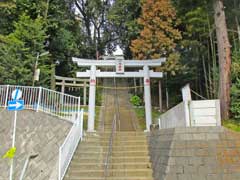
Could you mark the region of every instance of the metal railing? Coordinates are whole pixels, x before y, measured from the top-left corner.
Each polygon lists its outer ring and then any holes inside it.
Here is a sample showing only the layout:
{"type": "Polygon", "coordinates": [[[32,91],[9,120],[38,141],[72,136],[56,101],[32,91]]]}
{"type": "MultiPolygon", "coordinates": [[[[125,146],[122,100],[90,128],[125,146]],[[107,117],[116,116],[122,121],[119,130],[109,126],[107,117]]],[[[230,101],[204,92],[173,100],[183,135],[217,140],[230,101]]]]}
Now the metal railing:
{"type": "Polygon", "coordinates": [[[114,136],[116,129],[116,116],[115,114],[112,124],[112,129],[111,134],[109,140],[108,152],[107,153],[104,164],[104,176],[105,180],[106,180],[109,175],[108,172],[110,161],[109,163],[110,159],[110,158],[112,154],[112,149],[114,136]]]}
{"type": "Polygon", "coordinates": [[[80,109],[80,97],[77,97],[69,95],[59,92],[51,90],[41,87],[21,86],[9,85],[0,85],[0,107],[2,107],[6,108],[7,106],[7,102],[12,99],[11,95],[14,90],[19,88],[22,92],[22,98],[24,102],[25,109],[27,109],[44,112],[72,122],[74,121],[74,118],[71,116],[80,109]]]}
{"type": "Polygon", "coordinates": [[[120,115],[119,106],[118,95],[116,87],[117,87],[116,80],[114,77],[114,84],[115,88],[114,101],[115,113],[112,123],[112,127],[110,137],[109,136],[108,152],[107,152],[104,164],[104,179],[107,180],[107,179],[109,175],[109,170],[110,158],[112,155],[112,151],[114,136],[116,131],[117,125],[117,119],[118,121],[118,127],[120,131],[120,115]]]}
{"type": "Polygon", "coordinates": [[[76,114],[77,116],[77,120],[72,127],[64,142],[59,149],[59,158],[58,175],[58,180],[62,180],[64,177],[69,165],[71,160],[78,145],[83,136],[83,110],[82,108],[81,112],[76,114]]]}

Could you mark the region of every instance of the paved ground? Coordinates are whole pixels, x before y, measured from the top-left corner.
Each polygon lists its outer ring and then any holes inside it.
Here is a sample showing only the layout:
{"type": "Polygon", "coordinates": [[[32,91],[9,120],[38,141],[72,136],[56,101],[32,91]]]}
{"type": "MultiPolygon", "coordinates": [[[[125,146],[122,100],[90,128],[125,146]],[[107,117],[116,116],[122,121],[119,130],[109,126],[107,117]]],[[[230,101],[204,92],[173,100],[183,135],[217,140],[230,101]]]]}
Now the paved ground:
{"type": "Polygon", "coordinates": [[[121,87],[126,87],[127,85],[126,81],[123,80],[125,79],[116,79],[116,85],[118,89],[114,89],[114,81],[111,79],[105,79],[104,82],[104,86],[107,87],[113,87],[113,89],[104,89],[103,92],[103,106],[104,106],[102,110],[103,116],[102,120],[104,123],[104,130],[110,130],[112,125],[112,121],[114,118],[115,113],[116,114],[120,114],[117,116],[117,130],[120,131],[132,131],[139,130],[139,127],[137,117],[132,106],[129,101],[130,97],[127,89],[121,89],[121,87]]]}
{"type": "MultiPolygon", "coordinates": [[[[58,151],[59,147],[62,143],[70,129],[71,124],[65,121],[59,119],[40,112],[38,113],[31,111],[25,110],[27,111],[20,111],[18,114],[17,124],[16,139],[16,155],[14,161],[14,180],[19,178],[21,172],[25,161],[27,157],[31,154],[37,154],[38,156],[30,161],[26,174],[25,180],[57,180],[56,176],[58,161],[58,151]]],[[[0,180],[8,180],[9,176],[9,159],[2,159],[2,157],[5,153],[11,146],[12,123],[14,116],[14,112],[9,112],[5,110],[0,109],[0,172],[0,180]]]]}

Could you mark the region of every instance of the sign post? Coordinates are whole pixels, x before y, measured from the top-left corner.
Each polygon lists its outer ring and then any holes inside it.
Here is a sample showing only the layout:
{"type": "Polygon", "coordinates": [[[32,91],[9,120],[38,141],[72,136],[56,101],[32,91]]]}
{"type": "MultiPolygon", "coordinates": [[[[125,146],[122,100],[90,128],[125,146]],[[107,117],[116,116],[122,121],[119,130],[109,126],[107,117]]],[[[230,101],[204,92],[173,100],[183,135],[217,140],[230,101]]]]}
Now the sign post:
{"type": "MultiPolygon", "coordinates": [[[[12,145],[12,149],[15,149],[15,145],[16,131],[17,115],[17,111],[25,109],[24,108],[24,100],[20,100],[20,99],[22,95],[22,91],[18,89],[15,89],[12,93],[12,99],[13,99],[12,101],[8,101],[8,111],[14,111],[14,123],[13,130],[12,145]]],[[[10,173],[9,180],[12,180],[13,178],[13,160],[14,156],[11,160],[10,173]]]]}

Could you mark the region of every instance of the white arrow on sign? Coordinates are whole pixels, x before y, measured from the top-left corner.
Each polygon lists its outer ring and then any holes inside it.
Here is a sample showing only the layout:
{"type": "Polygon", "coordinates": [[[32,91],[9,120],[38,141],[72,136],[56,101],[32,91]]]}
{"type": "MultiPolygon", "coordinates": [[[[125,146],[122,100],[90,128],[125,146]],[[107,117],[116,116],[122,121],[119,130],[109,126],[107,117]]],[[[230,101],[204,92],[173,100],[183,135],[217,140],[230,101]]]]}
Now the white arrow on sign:
{"type": "Polygon", "coordinates": [[[15,89],[12,93],[12,98],[13,100],[17,100],[21,98],[22,94],[22,91],[19,89],[15,89]]]}
{"type": "Polygon", "coordinates": [[[17,102],[15,103],[17,104],[10,104],[9,107],[16,107],[17,110],[19,108],[23,105],[21,103],[17,102]]]}

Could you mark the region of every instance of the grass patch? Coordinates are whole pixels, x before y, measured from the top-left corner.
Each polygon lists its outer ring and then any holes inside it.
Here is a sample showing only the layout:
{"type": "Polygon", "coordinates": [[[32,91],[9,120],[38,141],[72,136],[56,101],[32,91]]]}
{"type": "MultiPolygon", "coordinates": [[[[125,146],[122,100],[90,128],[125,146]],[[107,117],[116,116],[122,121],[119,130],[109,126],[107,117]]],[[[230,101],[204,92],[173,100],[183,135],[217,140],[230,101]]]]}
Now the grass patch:
{"type": "Polygon", "coordinates": [[[240,122],[236,120],[227,120],[223,121],[223,126],[234,131],[239,132],[240,132],[240,122]]]}
{"type": "MultiPolygon", "coordinates": [[[[84,130],[87,130],[88,118],[88,106],[83,106],[81,107],[85,110],[84,111],[83,126],[84,130]]],[[[101,108],[100,106],[96,106],[95,109],[95,129],[97,129],[99,124],[99,116],[101,108]]]]}
{"type": "MultiPolygon", "coordinates": [[[[139,126],[140,124],[141,129],[145,130],[146,128],[145,113],[145,109],[144,107],[140,107],[138,108],[134,108],[135,111],[139,121],[139,126]]],[[[153,123],[157,123],[156,124],[158,123],[158,119],[161,114],[162,113],[155,109],[152,109],[152,119],[153,123]]]]}

